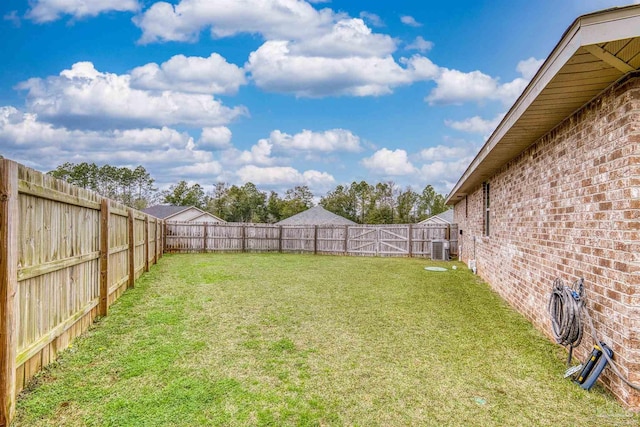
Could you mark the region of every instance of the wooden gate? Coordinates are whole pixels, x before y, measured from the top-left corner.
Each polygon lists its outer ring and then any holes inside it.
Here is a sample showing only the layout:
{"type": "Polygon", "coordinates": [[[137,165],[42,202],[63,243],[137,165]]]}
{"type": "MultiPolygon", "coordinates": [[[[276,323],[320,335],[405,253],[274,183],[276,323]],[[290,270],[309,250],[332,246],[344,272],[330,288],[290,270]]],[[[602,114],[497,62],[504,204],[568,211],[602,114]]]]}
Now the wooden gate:
{"type": "Polygon", "coordinates": [[[409,226],[405,225],[393,226],[385,225],[387,226],[357,226],[349,227],[348,232],[348,253],[356,255],[404,256],[409,255],[409,226]]]}
{"type": "Polygon", "coordinates": [[[389,225],[379,228],[378,239],[378,254],[385,256],[404,256],[409,255],[409,239],[410,227],[406,225],[394,226],[389,225]]]}
{"type": "Polygon", "coordinates": [[[347,252],[350,254],[369,255],[378,255],[378,227],[356,226],[350,226],[348,230],[348,248],[347,252]]]}

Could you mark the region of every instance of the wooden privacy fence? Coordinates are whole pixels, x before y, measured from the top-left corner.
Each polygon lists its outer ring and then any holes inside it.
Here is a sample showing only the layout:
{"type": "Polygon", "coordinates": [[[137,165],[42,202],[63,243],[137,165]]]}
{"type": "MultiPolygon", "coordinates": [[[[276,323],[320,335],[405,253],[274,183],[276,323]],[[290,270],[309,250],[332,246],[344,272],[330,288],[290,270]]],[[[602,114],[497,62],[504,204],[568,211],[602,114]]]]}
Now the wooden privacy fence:
{"type": "Polygon", "coordinates": [[[85,331],[96,317],[107,315],[109,306],[145,271],[162,256],[164,226],[162,221],[90,192],[25,167],[9,160],[0,159],[0,401],[0,425],[8,425],[13,416],[16,395],[33,375],[56,357],[57,353],[67,347],[72,339],[85,331]]]}
{"type": "Polygon", "coordinates": [[[251,252],[285,252],[366,256],[413,256],[439,258],[432,253],[432,242],[449,242],[451,255],[457,255],[458,243],[458,225],[422,225],[412,224],[390,225],[308,226],[283,226],[264,224],[228,224],[165,222],[165,251],[170,252],[251,252]]]}

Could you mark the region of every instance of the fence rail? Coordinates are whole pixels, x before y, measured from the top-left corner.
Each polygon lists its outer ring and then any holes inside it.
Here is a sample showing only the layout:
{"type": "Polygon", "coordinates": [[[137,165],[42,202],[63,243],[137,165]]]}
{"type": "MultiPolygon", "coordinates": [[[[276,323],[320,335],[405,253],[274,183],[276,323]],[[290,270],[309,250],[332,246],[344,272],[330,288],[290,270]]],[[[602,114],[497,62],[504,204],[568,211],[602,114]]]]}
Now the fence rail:
{"type": "Polygon", "coordinates": [[[419,225],[415,224],[387,225],[323,226],[283,226],[264,224],[246,224],[240,223],[224,224],[174,222],[165,222],[165,251],[174,253],[187,252],[282,252],[369,256],[400,256],[433,257],[431,241],[444,241],[449,242],[451,256],[456,256],[458,252],[458,225],[419,225]]]}
{"type": "Polygon", "coordinates": [[[58,353],[67,347],[72,339],[86,330],[96,316],[107,315],[109,306],[162,255],[164,226],[162,221],[78,187],[69,184],[5,159],[0,159],[0,426],[9,424],[14,412],[15,398],[35,373],[55,359],[58,353]]]}

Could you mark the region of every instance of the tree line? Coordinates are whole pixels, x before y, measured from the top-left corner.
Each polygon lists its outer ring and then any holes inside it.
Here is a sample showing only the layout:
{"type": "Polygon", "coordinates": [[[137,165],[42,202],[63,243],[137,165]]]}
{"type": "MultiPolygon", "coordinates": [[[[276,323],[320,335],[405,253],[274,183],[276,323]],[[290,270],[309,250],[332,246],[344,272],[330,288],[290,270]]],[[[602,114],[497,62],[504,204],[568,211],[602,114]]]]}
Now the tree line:
{"type": "MultiPolygon", "coordinates": [[[[120,202],[136,209],[142,209],[153,204],[169,204],[179,206],[195,206],[229,222],[274,223],[313,207],[315,197],[307,185],[297,186],[285,191],[283,196],[274,191],[263,192],[250,182],[240,185],[231,185],[221,182],[216,183],[210,192],[198,183],[192,184],[181,181],[160,192],[154,185],[155,181],[142,165],[132,169],[126,167],[98,166],[93,163],[72,163],[68,162],[47,173],[53,176],[120,202]]],[[[408,187],[403,189],[391,181],[370,184],[366,181],[354,182],[348,185],[340,185],[320,198],[319,204],[329,211],[359,223],[370,224],[414,223],[447,210],[444,195],[437,193],[430,184],[419,193],[408,187]]]]}

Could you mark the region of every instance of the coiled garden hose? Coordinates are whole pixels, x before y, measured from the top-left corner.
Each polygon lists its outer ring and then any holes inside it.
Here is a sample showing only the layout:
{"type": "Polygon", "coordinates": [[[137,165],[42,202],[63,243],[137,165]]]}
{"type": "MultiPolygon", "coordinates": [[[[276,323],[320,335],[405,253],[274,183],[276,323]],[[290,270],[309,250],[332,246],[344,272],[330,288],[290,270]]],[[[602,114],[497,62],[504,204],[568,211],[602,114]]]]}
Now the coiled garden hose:
{"type": "Polygon", "coordinates": [[[584,306],[584,293],[583,278],[574,283],[574,288],[564,285],[562,279],[556,278],[553,285],[548,307],[551,318],[553,332],[556,342],[564,346],[570,346],[567,365],[571,364],[573,349],[580,344],[583,335],[582,310],[584,306]]]}
{"type": "MultiPolygon", "coordinates": [[[[560,278],[556,278],[554,281],[548,307],[551,318],[553,332],[555,338],[558,343],[564,346],[570,346],[567,364],[569,366],[571,362],[573,349],[579,345],[582,339],[583,333],[583,324],[582,313],[584,313],[589,325],[592,337],[596,343],[600,342],[591,317],[586,307],[586,293],[584,287],[584,281],[582,278],[576,281],[573,287],[565,286],[563,282],[560,278]]],[[[616,363],[604,350],[603,355],[607,360],[614,373],[626,384],[630,387],[636,390],[640,390],[640,384],[636,384],[629,381],[621,372],[616,363]]]]}

